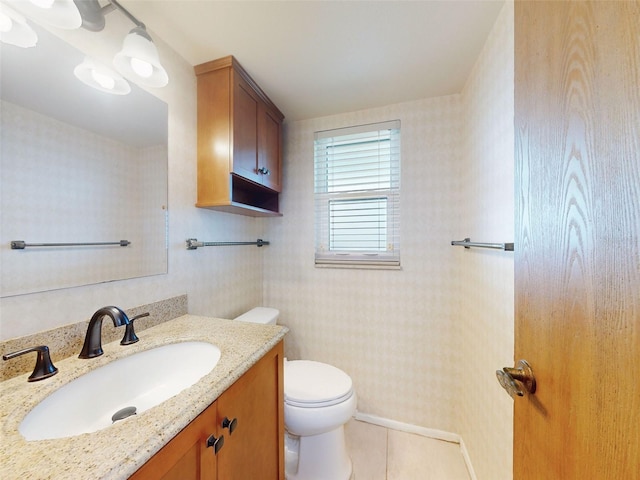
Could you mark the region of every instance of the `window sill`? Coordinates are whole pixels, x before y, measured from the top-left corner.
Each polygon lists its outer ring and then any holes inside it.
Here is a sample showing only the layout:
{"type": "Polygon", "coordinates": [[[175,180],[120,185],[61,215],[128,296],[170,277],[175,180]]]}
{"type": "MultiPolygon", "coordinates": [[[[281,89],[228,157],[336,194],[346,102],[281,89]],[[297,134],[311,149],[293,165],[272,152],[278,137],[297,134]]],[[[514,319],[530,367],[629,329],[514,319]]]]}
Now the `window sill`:
{"type": "Polygon", "coordinates": [[[400,265],[367,264],[345,263],[314,263],[316,268],[343,269],[354,269],[377,270],[402,270],[402,266],[400,265]]]}

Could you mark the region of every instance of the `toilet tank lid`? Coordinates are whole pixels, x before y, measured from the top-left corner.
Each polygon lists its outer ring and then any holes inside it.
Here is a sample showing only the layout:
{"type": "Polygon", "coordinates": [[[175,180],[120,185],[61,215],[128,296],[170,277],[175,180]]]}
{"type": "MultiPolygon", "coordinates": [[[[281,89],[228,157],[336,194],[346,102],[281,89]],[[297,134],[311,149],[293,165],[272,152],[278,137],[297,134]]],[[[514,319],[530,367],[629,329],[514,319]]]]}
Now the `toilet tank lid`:
{"type": "Polygon", "coordinates": [[[235,318],[235,320],[252,323],[267,324],[275,324],[279,316],[279,310],[274,308],[266,307],[257,307],[235,318]]]}

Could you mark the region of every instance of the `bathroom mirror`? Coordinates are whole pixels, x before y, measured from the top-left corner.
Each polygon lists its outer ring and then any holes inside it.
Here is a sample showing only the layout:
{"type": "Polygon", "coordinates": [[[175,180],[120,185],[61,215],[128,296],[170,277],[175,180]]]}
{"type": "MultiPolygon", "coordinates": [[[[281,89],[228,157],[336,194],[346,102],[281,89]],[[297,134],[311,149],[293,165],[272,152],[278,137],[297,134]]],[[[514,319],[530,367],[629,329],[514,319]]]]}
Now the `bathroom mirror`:
{"type": "Polygon", "coordinates": [[[84,61],[85,55],[48,31],[34,26],[38,36],[38,45],[29,49],[0,43],[0,94],[1,98],[0,173],[1,216],[0,221],[0,296],[4,297],[166,273],[167,267],[167,147],[168,109],[166,103],[131,83],[131,92],[126,95],[111,95],[87,86],[74,76],[74,68],[84,61]],[[116,241],[116,245],[29,246],[35,244],[99,243],[116,241]],[[11,249],[11,242],[24,241],[28,246],[23,249],[11,249]],[[127,246],[119,246],[121,239],[130,242],[127,246]]]}

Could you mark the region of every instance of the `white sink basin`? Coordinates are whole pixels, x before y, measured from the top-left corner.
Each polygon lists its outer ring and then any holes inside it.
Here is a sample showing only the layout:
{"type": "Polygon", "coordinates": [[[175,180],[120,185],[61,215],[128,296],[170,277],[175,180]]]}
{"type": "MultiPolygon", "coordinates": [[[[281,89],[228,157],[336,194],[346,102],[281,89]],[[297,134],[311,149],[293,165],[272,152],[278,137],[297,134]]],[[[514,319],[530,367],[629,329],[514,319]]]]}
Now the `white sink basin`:
{"type": "Polygon", "coordinates": [[[113,424],[112,417],[125,417],[133,412],[132,406],[138,414],[157,405],[191,386],[215,367],[221,356],[219,348],[207,342],[185,342],[161,346],[113,361],[84,375],[55,391],[41,402],[24,418],[19,427],[20,433],[28,440],[38,440],[68,437],[103,429],[113,424]]]}

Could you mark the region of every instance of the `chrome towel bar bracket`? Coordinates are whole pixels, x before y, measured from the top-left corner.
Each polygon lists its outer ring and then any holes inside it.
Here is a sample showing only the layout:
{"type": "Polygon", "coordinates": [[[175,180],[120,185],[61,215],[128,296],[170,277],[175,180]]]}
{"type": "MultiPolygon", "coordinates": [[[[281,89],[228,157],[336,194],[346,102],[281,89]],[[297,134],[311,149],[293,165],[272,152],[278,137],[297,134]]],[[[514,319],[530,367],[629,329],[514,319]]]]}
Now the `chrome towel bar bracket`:
{"type": "Polygon", "coordinates": [[[462,246],[468,249],[472,247],[485,248],[502,250],[507,251],[514,251],[514,243],[489,243],[471,242],[470,238],[466,238],[462,241],[451,241],[451,246],[462,246]]]}
{"type": "Polygon", "coordinates": [[[265,245],[269,245],[271,243],[269,241],[265,241],[261,239],[251,242],[199,242],[196,238],[186,239],[186,248],[189,250],[194,250],[199,247],[212,246],[226,246],[249,245],[254,245],[258,247],[261,247],[265,245]]]}

